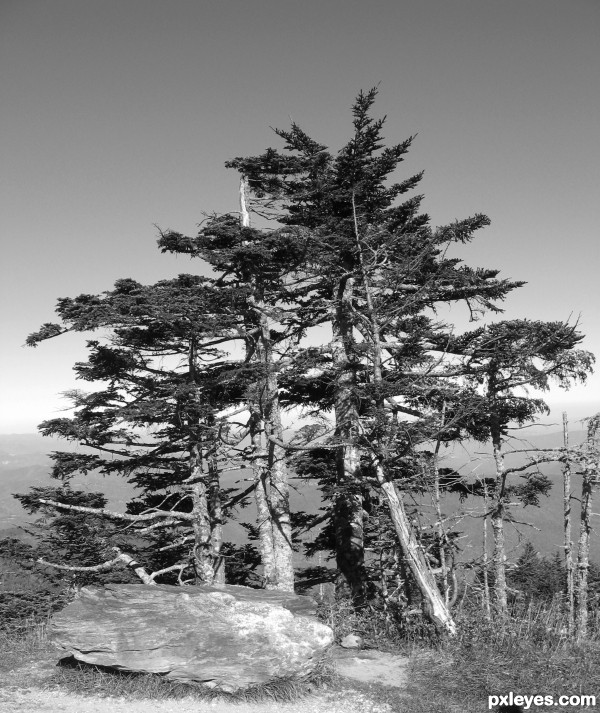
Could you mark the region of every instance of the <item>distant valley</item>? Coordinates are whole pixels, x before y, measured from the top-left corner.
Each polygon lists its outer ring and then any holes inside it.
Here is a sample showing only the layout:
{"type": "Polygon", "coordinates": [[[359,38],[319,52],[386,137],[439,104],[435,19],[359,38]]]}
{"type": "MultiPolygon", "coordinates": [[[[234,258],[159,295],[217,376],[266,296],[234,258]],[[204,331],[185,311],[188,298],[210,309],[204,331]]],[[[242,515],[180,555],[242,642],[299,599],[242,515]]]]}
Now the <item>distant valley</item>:
{"type": "MultiPolygon", "coordinates": [[[[0,537],[23,532],[17,528],[32,519],[11,494],[26,492],[32,486],[50,485],[54,482],[49,478],[50,464],[48,453],[54,450],[69,450],[69,443],[35,434],[0,435],[0,537]]],[[[552,554],[563,545],[562,524],[562,484],[560,463],[550,463],[540,467],[554,483],[550,497],[542,499],[541,507],[513,508],[514,519],[530,523],[533,527],[523,525],[507,526],[509,545],[514,550],[521,540],[529,540],[543,553],[552,554]]],[[[461,511],[470,512],[457,525],[463,536],[459,542],[462,549],[461,559],[469,560],[481,554],[481,517],[475,516],[482,511],[481,499],[460,503],[456,496],[446,496],[443,501],[443,514],[448,515],[461,511]]],[[[470,480],[493,472],[489,449],[476,444],[466,444],[441,452],[443,466],[452,467],[470,480]]],[[[122,512],[134,493],[133,487],[122,479],[90,473],[86,476],[78,476],[72,480],[73,487],[92,492],[104,492],[112,509],[122,512]]],[[[291,509],[316,513],[320,505],[320,493],[306,482],[292,481],[291,509]]],[[[557,448],[562,446],[562,432],[553,432],[529,436],[526,443],[513,442],[512,447],[519,449],[529,446],[540,448],[557,448]]],[[[245,531],[235,522],[227,526],[226,538],[239,543],[245,540],[245,531]]],[[[573,540],[577,539],[579,509],[578,500],[573,500],[573,540]]],[[[224,485],[229,486],[247,477],[242,470],[228,475],[224,485]]],[[[252,505],[239,513],[241,521],[252,522],[256,514],[252,505]]],[[[595,535],[592,546],[592,558],[600,561],[600,543],[595,535]]],[[[522,453],[507,456],[508,466],[524,462],[522,453]]],[[[580,443],[585,436],[583,430],[570,433],[571,444],[580,443]]],[[[574,475],[574,496],[579,496],[580,479],[574,475]]],[[[422,504],[429,504],[426,498],[422,504]]]]}
{"type": "MultiPolygon", "coordinates": [[[[62,440],[42,436],[38,434],[0,434],[0,538],[10,536],[23,536],[19,527],[35,519],[21,507],[20,502],[13,497],[13,493],[25,493],[33,486],[45,486],[59,484],[50,478],[51,461],[48,454],[53,451],[79,450],[92,453],[92,449],[74,446],[62,440]]],[[[124,513],[128,501],[134,497],[135,488],[118,476],[105,476],[92,472],[85,475],[78,475],[70,481],[73,488],[90,492],[103,492],[108,500],[108,508],[124,513]]],[[[314,513],[318,511],[320,502],[319,493],[304,482],[294,482],[290,496],[293,509],[314,513]]],[[[225,537],[236,544],[245,541],[247,532],[234,521],[225,525],[225,537]]],[[[238,481],[241,488],[247,487],[246,474],[242,471],[232,471],[221,480],[224,487],[233,487],[238,481]]],[[[241,522],[253,522],[256,518],[253,502],[238,513],[241,522]]]]}
{"type": "MultiPolygon", "coordinates": [[[[51,463],[48,453],[57,450],[77,450],[59,439],[46,438],[36,434],[0,435],[0,530],[22,524],[32,518],[23,509],[18,501],[11,496],[15,493],[23,493],[33,486],[44,486],[56,484],[49,476],[51,463]]],[[[93,472],[85,476],[79,475],[71,481],[74,488],[94,492],[103,492],[108,496],[110,508],[122,510],[134,492],[133,488],[122,479],[104,477],[93,472]]]]}

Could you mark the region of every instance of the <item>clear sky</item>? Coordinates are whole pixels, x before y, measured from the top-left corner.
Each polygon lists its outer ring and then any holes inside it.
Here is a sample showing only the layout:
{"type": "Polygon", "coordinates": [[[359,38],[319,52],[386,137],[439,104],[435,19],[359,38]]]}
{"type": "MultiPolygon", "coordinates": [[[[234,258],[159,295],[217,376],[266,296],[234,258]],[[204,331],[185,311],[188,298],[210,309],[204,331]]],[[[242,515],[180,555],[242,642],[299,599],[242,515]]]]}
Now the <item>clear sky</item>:
{"type": "MultiPolygon", "coordinates": [[[[493,221],[463,253],[468,264],[499,268],[506,277],[529,282],[505,302],[507,318],[556,319],[578,318],[587,338],[584,346],[600,355],[598,252],[600,217],[600,2],[593,0],[309,0],[0,0],[0,98],[1,308],[2,320],[0,433],[31,431],[66,405],[57,394],[75,385],[70,366],[85,354],[81,334],[53,340],[31,350],[22,346],[27,334],[54,317],[55,298],[109,289],[116,278],[131,277],[145,283],[199,269],[196,262],[157,253],[155,224],[193,234],[204,212],[237,210],[237,177],[222,166],[226,159],[280,145],[269,126],[288,127],[291,118],[335,150],[351,135],[349,108],[357,92],[381,82],[377,111],[388,116],[385,135],[390,143],[418,134],[403,167],[405,177],[425,168],[424,205],[435,226],[482,211],[493,221]]],[[[581,388],[549,396],[556,410],[568,407],[574,419],[600,410],[600,375],[581,388]]]]}

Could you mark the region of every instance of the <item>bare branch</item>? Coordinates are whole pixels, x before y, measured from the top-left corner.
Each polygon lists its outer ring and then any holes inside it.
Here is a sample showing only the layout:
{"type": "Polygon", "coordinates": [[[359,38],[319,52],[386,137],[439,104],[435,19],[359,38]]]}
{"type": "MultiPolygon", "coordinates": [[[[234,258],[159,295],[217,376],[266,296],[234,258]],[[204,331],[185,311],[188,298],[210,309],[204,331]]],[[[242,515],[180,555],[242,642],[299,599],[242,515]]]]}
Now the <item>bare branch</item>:
{"type": "Polygon", "coordinates": [[[40,564],[62,570],[80,572],[98,572],[110,570],[120,562],[124,562],[126,565],[134,570],[136,574],[145,584],[154,585],[153,577],[157,574],[153,575],[149,575],[145,569],[131,556],[123,552],[117,547],[110,548],[117,553],[117,557],[112,560],[108,561],[92,566],[82,566],[64,565],[48,562],[41,558],[36,561],[40,564]]]}
{"type": "Polygon", "coordinates": [[[43,504],[65,510],[92,514],[116,520],[124,520],[134,522],[148,521],[159,518],[177,518],[188,521],[193,520],[193,514],[176,511],[160,511],[137,515],[131,515],[105,509],[65,504],[56,501],[39,498],[37,501],[43,504]]]}
{"type": "Polygon", "coordinates": [[[325,444],[321,443],[310,446],[294,446],[290,444],[287,444],[274,437],[269,435],[268,440],[278,446],[288,451],[310,451],[322,448],[329,449],[337,449],[344,445],[348,445],[341,442],[333,444],[325,444]]]}
{"type": "Polygon", "coordinates": [[[151,580],[153,580],[157,577],[169,572],[177,570],[180,572],[179,578],[181,578],[181,575],[185,569],[191,565],[188,562],[183,564],[176,564],[162,569],[154,572],[150,576],[151,580]]]}
{"type": "Polygon", "coordinates": [[[123,559],[119,556],[111,560],[92,566],[79,566],[65,565],[49,562],[40,557],[35,561],[39,564],[62,570],[78,572],[98,572],[107,571],[111,569],[123,559]]]}

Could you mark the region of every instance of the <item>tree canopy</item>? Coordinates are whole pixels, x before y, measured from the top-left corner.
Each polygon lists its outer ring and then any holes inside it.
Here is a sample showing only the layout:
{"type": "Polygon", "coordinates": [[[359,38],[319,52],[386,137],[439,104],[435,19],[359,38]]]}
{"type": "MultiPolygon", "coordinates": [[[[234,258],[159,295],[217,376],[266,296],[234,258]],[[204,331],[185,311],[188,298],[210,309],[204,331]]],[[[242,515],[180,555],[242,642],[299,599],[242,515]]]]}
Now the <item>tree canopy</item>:
{"type": "MultiPolygon", "coordinates": [[[[159,250],[190,255],[211,268],[210,276],[186,275],[147,286],[125,278],[104,294],[60,299],[57,308],[60,323],[44,325],[26,340],[31,347],[69,331],[86,332],[109,329],[108,339],[90,339],[88,360],[74,365],[78,379],[100,387],[91,392],[71,392],[75,416],[42,422],[40,431],[92,447],[96,453],[54,452],[53,476],[63,480],[94,469],[128,478],[139,490],[125,513],[110,515],[102,503],[82,505],[36,494],[38,504],[63,512],[87,513],[124,523],[140,539],[134,548],[150,573],[139,575],[153,581],[157,572],[183,583],[237,580],[233,570],[227,575],[226,560],[237,561],[223,541],[223,522],[252,495],[258,516],[253,531],[260,556],[263,587],[294,590],[294,553],[301,532],[323,525],[306,551],[331,550],[335,559],[336,589],[359,607],[375,597],[388,601],[390,578],[402,575],[421,599],[423,612],[441,631],[454,632],[446,564],[452,557],[454,535],[438,525],[428,533],[415,525],[410,498],[433,492],[441,522],[440,495],[453,488],[475,496],[483,494],[477,483],[469,488],[438,465],[439,445],[471,437],[494,445],[496,459],[492,519],[496,541],[496,587],[505,598],[503,523],[509,490],[500,450],[510,424],[531,422],[546,406],[526,388],[544,391],[552,379],[564,388],[587,377],[594,357],[577,348],[583,337],[572,324],[498,318],[503,300],[523,283],[500,277],[498,269],[470,266],[452,255],[452,246],[469,244],[490,221],[481,213],[434,229],[417,193],[422,172],[399,181],[395,174],[414,138],[386,147],[383,135],[385,120],[372,116],[377,89],[359,93],[353,106],[351,138],[335,153],[293,123],[289,130],[274,130],[284,146],[226,162],[240,177],[240,213],[208,216],[192,238],[172,230],[160,231],[159,250]],[[289,511],[290,477],[307,479],[323,492],[323,513],[308,516],[289,511]],[[490,322],[462,334],[438,317],[439,305],[463,305],[473,322],[486,314],[490,322]],[[246,473],[250,486],[224,490],[220,476],[233,468],[246,473]],[[380,558],[376,576],[372,551],[380,558]]],[[[519,496],[536,505],[547,483],[532,478],[519,496]]]]}

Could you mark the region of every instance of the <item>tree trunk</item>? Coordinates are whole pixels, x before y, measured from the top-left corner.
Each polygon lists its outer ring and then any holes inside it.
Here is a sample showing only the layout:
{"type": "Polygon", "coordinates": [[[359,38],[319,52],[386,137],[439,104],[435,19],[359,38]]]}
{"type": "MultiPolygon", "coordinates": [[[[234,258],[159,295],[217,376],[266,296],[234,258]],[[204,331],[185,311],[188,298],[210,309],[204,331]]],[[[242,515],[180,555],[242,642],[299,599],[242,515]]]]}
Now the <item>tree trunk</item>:
{"type": "Polygon", "coordinates": [[[504,536],[504,516],[502,503],[497,503],[491,517],[491,522],[494,535],[493,567],[494,571],[494,587],[496,607],[502,613],[506,613],[508,605],[507,600],[506,569],[505,539],[504,536]]]}
{"type": "MultiPolygon", "coordinates": [[[[273,441],[283,442],[283,431],[278,391],[278,384],[271,335],[271,327],[261,283],[259,279],[253,284],[254,294],[248,299],[252,317],[249,321],[258,326],[257,338],[253,345],[254,360],[261,365],[262,374],[257,390],[255,402],[252,407],[259,412],[253,418],[256,427],[256,416],[260,417],[266,444],[254,455],[260,455],[263,463],[255,462],[256,499],[259,522],[258,526],[263,560],[265,588],[294,592],[294,581],[292,535],[289,506],[289,488],[284,449],[273,441]]],[[[242,227],[249,227],[250,219],[246,204],[247,180],[243,175],[240,182],[240,211],[242,227]]]]}
{"type": "MultiPolygon", "coordinates": [[[[294,592],[294,581],[292,533],[289,504],[289,492],[288,475],[285,460],[285,452],[282,447],[269,440],[268,446],[269,504],[273,533],[273,542],[276,576],[277,581],[273,589],[294,592]]],[[[270,406],[267,420],[265,424],[265,433],[267,438],[273,437],[281,443],[283,438],[279,401],[276,389],[276,380],[273,374],[266,378],[271,383],[267,390],[269,394],[270,406]]]]}
{"type": "Polygon", "coordinates": [[[448,607],[450,599],[449,592],[449,579],[448,562],[446,554],[446,545],[447,539],[445,530],[443,524],[443,516],[441,508],[441,501],[439,479],[438,462],[439,448],[440,442],[438,439],[435,452],[431,460],[430,465],[433,478],[433,489],[432,498],[437,520],[436,525],[439,547],[439,557],[442,579],[442,590],[446,607],[448,607]]]}
{"type": "Polygon", "coordinates": [[[263,584],[266,589],[275,589],[277,581],[273,539],[273,533],[268,498],[268,473],[266,467],[266,452],[262,443],[263,435],[259,429],[260,419],[258,414],[254,414],[250,435],[254,457],[252,464],[255,487],[254,492],[257,511],[258,546],[263,568],[263,584]]]}
{"type": "Polygon", "coordinates": [[[211,548],[211,524],[210,520],[206,485],[202,465],[202,456],[200,447],[197,442],[190,447],[190,488],[192,499],[192,526],[194,534],[194,541],[193,554],[196,576],[202,583],[212,584],[214,579],[214,572],[211,548]]]}
{"type": "Polygon", "coordinates": [[[571,472],[568,452],[569,442],[567,413],[563,411],[563,436],[565,452],[565,459],[563,463],[563,498],[564,520],[565,564],[567,592],[568,622],[568,627],[569,635],[573,635],[574,629],[574,579],[572,549],[571,528],[571,472]]]}
{"type": "Polygon", "coordinates": [[[581,520],[578,550],[576,581],[577,602],[576,621],[576,639],[580,642],[587,638],[588,618],[588,583],[589,561],[589,547],[591,527],[592,503],[592,492],[593,486],[592,475],[586,467],[583,474],[581,504],[581,520]]]}
{"type": "Polygon", "coordinates": [[[225,562],[221,555],[221,551],[223,540],[223,517],[218,463],[216,457],[210,456],[209,463],[208,506],[210,525],[210,546],[213,570],[214,575],[213,580],[213,584],[225,584],[225,562]]]}
{"type": "Polygon", "coordinates": [[[483,536],[483,555],[482,559],[483,571],[483,601],[486,618],[491,619],[489,579],[488,546],[488,523],[487,525],[488,501],[487,486],[485,481],[483,486],[484,498],[483,536]]]}
{"type": "MultiPolygon", "coordinates": [[[[427,563],[423,549],[417,538],[405,512],[403,500],[393,483],[387,479],[383,464],[388,453],[388,443],[392,434],[390,421],[386,416],[383,395],[383,361],[381,336],[378,311],[371,287],[370,278],[364,261],[360,238],[355,204],[353,199],[353,207],[355,234],[371,330],[370,338],[372,349],[372,380],[377,390],[375,400],[377,414],[382,423],[388,423],[389,435],[378,438],[370,454],[371,463],[374,468],[378,482],[386,498],[400,547],[416,584],[420,592],[426,617],[433,623],[437,630],[452,635],[456,634],[456,627],[449,610],[447,594],[441,595],[434,577],[427,563]]],[[[439,449],[439,440],[436,455],[439,449]]]]}
{"type": "Polygon", "coordinates": [[[359,418],[356,400],[352,324],[349,318],[354,282],[352,278],[347,278],[339,284],[332,316],[332,354],[333,366],[336,372],[334,402],[337,439],[342,442],[336,454],[336,491],[333,510],[337,569],[338,573],[337,589],[350,595],[355,605],[363,604],[365,597],[363,498],[359,469],[360,465],[360,452],[356,442],[359,432],[359,418]]]}
{"type": "Polygon", "coordinates": [[[576,596],[576,639],[580,642],[587,638],[588,628],[588,586],[589,564],[589,552],[591,525],[593,487],[597,482],[600,457],[598,445],[598,434],[600,430],[600,413],[588,419],[587,436],[587,443],[580,460],[582,467],[581,523],[578,546],[576,596]]]}
{"type": "Polygon", "coordinates": [[[212,585],[214,578],[214,572],[211,548],[211,525],[204,468],[202,435],[199,423],[200,419],[199,400],[196,379],[196,341],[193,337],[190,341],[188,357],[188,377],[192,395],[190,400],[186,405],[186,415],[189,431],[189,444],[188,448],[189,470],[188,482],[186,488],[192,499],[192,526],[194,534],[193,557],[193,562],[197,580],[212,585]]]}
{"type": "Polygon", "coordinates": [[[493,567],[494,571],[494,587],[496,606],[500,613],[506,613],[508,607],[507,598],[506,569],[506,552],[504,532],[504,507],[506,475],[502,450],[502,443],[500,434],[496,433],[492,435],[493,445],[493,450],[496,472],[496,482],[495,501],[491,517],[491,521],[494,537],[493,567]]]}
{"type": "Polygon", "coordinates": [[[386,480],[381,465],[375,464],[378,482],[387,500],[392,521],[403,553],[414,580],[421,594],[426,616],[435,626],[438,630],[451,635],[456,634],[456,627],[444,600],[438,589],[435,579],[427,564],[422,548],[416,538],[405,511],[404,504],[401,496],[392,482],[386,480]]]}
{"type": "Polygon", "coordinates": [[[260,338],[255,350],[255,357],[266,370],[256,387],[256,394],[249,406],[252,413],[250,435],[253,446],[253,473],[256,486],[255,493],[258,520],[259,546],[263,568],[264,585],[266,589],[294,591],[292,535],[289,507],[289,488],[284,449],[273,441],[283,442],[283,435],[276,377],[271,355],[270,341],[265,333],[269,328],[262,325],[260,338]]]}

